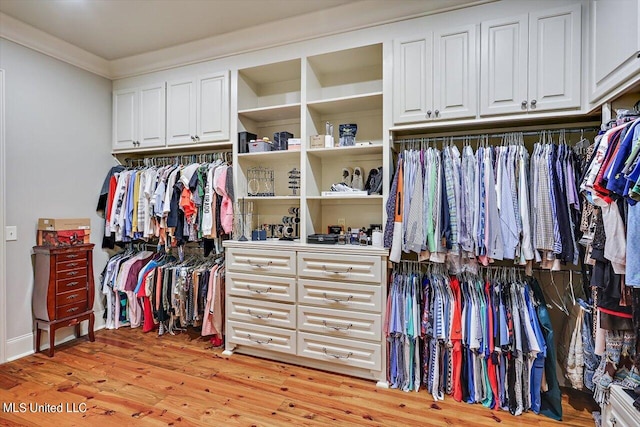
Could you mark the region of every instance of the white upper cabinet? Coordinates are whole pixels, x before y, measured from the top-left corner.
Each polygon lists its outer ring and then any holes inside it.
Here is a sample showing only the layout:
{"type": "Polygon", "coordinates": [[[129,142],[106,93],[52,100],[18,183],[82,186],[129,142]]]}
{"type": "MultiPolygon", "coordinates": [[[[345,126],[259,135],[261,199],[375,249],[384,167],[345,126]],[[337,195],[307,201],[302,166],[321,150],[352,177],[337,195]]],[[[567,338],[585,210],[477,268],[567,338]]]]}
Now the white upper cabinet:
{"type": "Polygon", "coordinates": [[[179,145],[206,142],[224,141],[229,139],[229,88],[228,71],[209,75],[172,81],[167,84],[167,123],[168,145],[179,145]]]}
{"type": "Polygon", "coordinates": [[[581,4],[569,6],[513,17],[484,21],[481,25],[481,75],[480,112],[481,116],[578,108],[581,104],[580,94],[581,80],[581,4]]]}
{"type": "Polygon", "coordinates": [[[394,41],[394,69],[393,84],[394,120],[395,124],[447,119],[475,117],[477,109],[477,74],[476,37],[477,29],[475,24],[457,29],[431,32],[412,39],[394,41]]]}
{"type": "Polygon", "coordinates": [[[160,83],[139,88],[127,89],[115,91],[113,95],[113,150],[119,150],[165,146],[165,83],[160,83]]]}
{"type": "Polygon", "coordinates": [[[590,101],[595,102],[607,96],[626,83],[640,80],[640,0],[596,0],[591,2],[591,18],[590,81],[589,87],[590,93],[590,101]]]}
{"type": "Polygon", "coordinates": [[[200,141],[221,141],[229,139],[229,125],[230,121],[229,110],[229,93],[228,72],[213,75],[200,77],[197,87],[197,119],[196,134],[200,141]]]}

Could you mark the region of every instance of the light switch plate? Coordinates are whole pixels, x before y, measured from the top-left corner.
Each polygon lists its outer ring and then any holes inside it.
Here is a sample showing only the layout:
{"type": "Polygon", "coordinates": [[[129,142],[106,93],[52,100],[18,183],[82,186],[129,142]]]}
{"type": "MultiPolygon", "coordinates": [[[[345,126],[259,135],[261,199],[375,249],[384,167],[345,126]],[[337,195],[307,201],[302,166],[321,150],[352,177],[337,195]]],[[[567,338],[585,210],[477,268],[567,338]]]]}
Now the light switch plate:
{"type": "Polygon", "coordinates": [[[8,241],[13,241],[17,240],[17,227],[15,226],[6,226],[5,229],[5,240],[8,241]]]}

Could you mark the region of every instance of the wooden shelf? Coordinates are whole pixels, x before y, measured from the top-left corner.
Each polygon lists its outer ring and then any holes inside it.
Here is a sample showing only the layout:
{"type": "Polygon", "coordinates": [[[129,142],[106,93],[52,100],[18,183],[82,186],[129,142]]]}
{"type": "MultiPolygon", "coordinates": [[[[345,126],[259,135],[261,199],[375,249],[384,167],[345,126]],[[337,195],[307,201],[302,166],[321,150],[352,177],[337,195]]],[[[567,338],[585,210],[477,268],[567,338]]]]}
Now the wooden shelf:
{"type": "Polygon", "coordinates": [[[372,145],[324,148],[315,148],[306,150],[308,155],[323,159],[342,158],[349,156],[376,155],[382,155],[383,146],[381,141],[372,141],[372,145]]]}
{"type": "Polygon", "coordinates": [[[308,108],[314,113],[325,115],[347,114],[355,112],[381,110],[382,108],[382,91],[351,96],[339,97],[316,101],[311,101],[307,103],[308,108]]]}
{"type": "Polygon", "coordinates": [[[293,104],[288,104],[273,106],[248,109],[238,111],[239,118],[246,118],[258,122],[266,122],[282,120],[300,119],[301,107],[301,103],[295,103],[293,104]]]}
{"type": "Polygon", "coordinates": [[[384,197],[380,195],[356,196],[345,194],[345,196],[307,196],[306,199],[309,200],[315,200],[320,201],[323,205],[338,204],[359,205],[363,205],[380,204],[384,197]]]}
{"type": "Polygon", "coordinates": [[[238,154],[238,160],[247,160],[264,162],[271,161],[269,162],[278,161],[292,161],[296,160],[299,162],[300,155],[300,151],[292,150],[281,150],[277,151],[272,151],[249,153],[238,154]]]}

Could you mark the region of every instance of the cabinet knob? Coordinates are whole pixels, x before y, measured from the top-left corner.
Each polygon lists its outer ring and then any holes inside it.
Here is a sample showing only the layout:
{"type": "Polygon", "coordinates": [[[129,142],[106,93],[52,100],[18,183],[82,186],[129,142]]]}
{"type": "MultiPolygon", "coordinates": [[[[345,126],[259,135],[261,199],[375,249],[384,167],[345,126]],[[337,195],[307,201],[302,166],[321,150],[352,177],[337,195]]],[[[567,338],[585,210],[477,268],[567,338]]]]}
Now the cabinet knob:
{"type": "Polygon", "coordinates": [[[610,421],[611,425],[614,425],[614,427],[617,423],[617,419],[613,416],[612,416],[609,421],[610,421]]]}
{"type": "Polygon", "coordinates": [[[195,137],[196,142],[199,142],[200,140],[199,136],[197,134],[195,137]]]}
{"type": "Polygon", "coordinates": [[[523,109],[526,109],[527,107],[527,101],[525,100],[523,101],[522,101],[521,105],[523,109]]]}
{"type": "Polygon", "coordinates": [[[194,143],[195,141],[195,137],[194,136],[190,136],[191,139],[194,143]]]}
{"type": "Polygon", "coordinates": [[[429,109],[427,112],[427,118],[430,118],[432,113],[431,109],[430,111],[429,109]]]}
{"type": "Polygon", "coordinates": [[[531,107],[535,108],[536,104],[537,104],[537,100],[535,99],[534,98],[531,102],[531,107]]]}
{"type": "Polygon", "coordinates": [[[435,111],[435,117],[439,117],[440,112],[439,111],[437,108],[435,111]]]}

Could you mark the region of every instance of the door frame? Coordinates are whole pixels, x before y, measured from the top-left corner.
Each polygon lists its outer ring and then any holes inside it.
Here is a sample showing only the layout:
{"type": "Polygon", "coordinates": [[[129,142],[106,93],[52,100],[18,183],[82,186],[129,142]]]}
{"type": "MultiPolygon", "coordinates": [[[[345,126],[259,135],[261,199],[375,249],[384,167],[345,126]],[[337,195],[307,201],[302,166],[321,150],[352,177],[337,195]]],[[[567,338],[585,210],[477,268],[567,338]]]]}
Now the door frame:
{"type": "Polygon", "coordinates": [[[6,179],[6,161],[5,138],[5,71],[0,68],[0,364],[6,362],[6,251],[5,228],[5,219],[6,197],[5,185],[6,179]]]}

